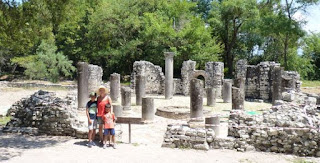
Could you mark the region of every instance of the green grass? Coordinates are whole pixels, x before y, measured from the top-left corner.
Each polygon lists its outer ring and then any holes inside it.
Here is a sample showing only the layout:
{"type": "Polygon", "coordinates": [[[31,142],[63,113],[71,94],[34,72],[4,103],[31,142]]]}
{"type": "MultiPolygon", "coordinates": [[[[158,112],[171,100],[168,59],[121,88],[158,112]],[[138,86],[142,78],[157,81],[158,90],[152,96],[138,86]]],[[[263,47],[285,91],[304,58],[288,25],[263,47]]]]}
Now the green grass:
{"type": "Polygon", "coordinates": [[[0,117],[0,125],[6,125],[7,123],[8,122],[9,122],[11,117],[9,117],[3,116],[5,117],[0,117]]]}
{"type": "Polygon", "coordinates": [[[320,87],[320,81],[313,81],[303,80],[302,83],[302,87],[320,87]]]}
{"type": "Polygon", "coordinates": [[[291,161],[294,163],[315,163],[313,161],[309,161],[305,159],[301,158],[298,158],[291,161]]]}
{"type": "Polygon", "coordinates": [[[132,143],[132,145],[136,147],[140,145],[137,143],[132,143]]]}
{"type": "Polygon", "coordinates": [[[130,85],[130,81],[126,82],[121,82],[121,85],[128,86],[130,85]]]}

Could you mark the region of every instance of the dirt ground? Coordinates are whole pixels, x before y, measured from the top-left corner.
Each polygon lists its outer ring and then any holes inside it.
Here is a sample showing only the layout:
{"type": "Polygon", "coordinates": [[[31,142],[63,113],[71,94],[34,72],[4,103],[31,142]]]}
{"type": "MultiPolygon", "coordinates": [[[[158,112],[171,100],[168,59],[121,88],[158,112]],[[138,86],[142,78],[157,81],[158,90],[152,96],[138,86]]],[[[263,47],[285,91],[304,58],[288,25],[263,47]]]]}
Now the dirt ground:
{"type": "MultiPolygon", "coordinates": [[[[132,144],[128,144],[128,125],[123,124],[119,126],[122,128],[123,133],[117,149],[94,147],[90,149],[86,146],[86,140],[76,139],[69,137],[45,136],[31,136],[15,134],[5,134],[0,132],[0,161],[11,162],[39,162],[44,160],[47,162],[96,162],[101,161],[124,162],[246,162],[250,163],[257,162],[301,162],[305,161],[320,162],[319,158],[307,158],[281,154],[258,152],[238,152],[231,150],[219,150],[199,151],[188,149],[175,149],[161,148],[161,145],[167,124],[174,123],[187,123],[183,120],[173,120],[156,116],[153,123],[142,125],[132,125],[132,144]]],[[[37,89],[7,88],[0,88],[0,114],[4,114],[9,107],[15,102],[34,93],[37,89]]],[[[170,100],[165,100],[163,96],[152,96],[155,100],[155,108],[162,106],[189,106],[190,98],[186,96],[175,96],[170,100]]],[[[219,114],[223,116],[227,116],[231,107],[231,103],[222,103],[222,99],[218,99],[215,107],[211,107],[203,106],[207,110],[212,110],[214,114],[219,114]]],[[[259,112],[270,107],[270,103],[245,102],[245,106],[246,110],[259,112]]],[[[124,113],[125,116],[141,117],[141,106],[134,106],[135,100],[134,95],[132,97],[132,110],[124,113]]],[[[68,92],[67,90],[48,90],[56,92],[59,97],[65,96],[68,92]]],[[[221,136],[224,137],[227,133],[227,124],[223,123],[221,129],[221,136]]],[[[79,112],[81,119],[85,119],[84,112],[79,112]]],[[[206,98],[203,103],[206,104],[206,98]]]]}

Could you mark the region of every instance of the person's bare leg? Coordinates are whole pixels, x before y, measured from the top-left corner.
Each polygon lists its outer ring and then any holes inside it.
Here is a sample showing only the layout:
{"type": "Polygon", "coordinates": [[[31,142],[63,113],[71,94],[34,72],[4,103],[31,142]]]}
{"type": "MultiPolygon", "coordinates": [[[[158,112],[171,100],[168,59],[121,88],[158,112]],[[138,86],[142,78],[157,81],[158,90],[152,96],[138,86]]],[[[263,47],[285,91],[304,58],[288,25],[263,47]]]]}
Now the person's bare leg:
{"type": "Polygon", "coordinates": [[[103,149],[104,148],[108,147],[106,145],[107,139],[107,135],[104,135],[103,145],[103,149]]]}
{"type": "Polygon", "coordinates": [[[108,134],[109,146],[111,146],[111,139],[112,135],[110,133],[108,134]]]}
{"type": "Polygon", "coordinates": [[[101,143],[103,143],[104,138],[103,137],[103,125],[101,124],[99,124],[99,135],[101,143]]]}
{"type": "Polygon", "coordinates": [[[92,134],[91,140],[94,141],[95,140],[96,130],[97,129],[93,129],[92,134]]]}
{"type": "Polygon", "coordinates": [[[113,147],[115,149],[116,149],[115,136],[115,135],[110,136],[112,137],[113,147]]]}
{"type": "Polygon", "coordinates": [[[92,130],[89,130],[88,135],[88,139],[90,143],[92,140],[92,130]]]}

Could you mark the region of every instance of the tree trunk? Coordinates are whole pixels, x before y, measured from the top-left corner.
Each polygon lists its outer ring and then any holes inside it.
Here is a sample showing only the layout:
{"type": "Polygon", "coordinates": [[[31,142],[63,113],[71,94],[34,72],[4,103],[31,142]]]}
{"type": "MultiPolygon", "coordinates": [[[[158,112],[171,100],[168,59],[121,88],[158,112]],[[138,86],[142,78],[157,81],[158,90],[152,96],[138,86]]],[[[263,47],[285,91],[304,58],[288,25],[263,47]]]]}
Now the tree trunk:
{"type": "Polygon", "coordinates": [[[227,49],[226,53],[227,59],[227,65],[226,66],[228,67],[228,71],[227,76],[229,78],[231,78],[233,73],[233,58],[231,53],[231,49],[227,49]]]}

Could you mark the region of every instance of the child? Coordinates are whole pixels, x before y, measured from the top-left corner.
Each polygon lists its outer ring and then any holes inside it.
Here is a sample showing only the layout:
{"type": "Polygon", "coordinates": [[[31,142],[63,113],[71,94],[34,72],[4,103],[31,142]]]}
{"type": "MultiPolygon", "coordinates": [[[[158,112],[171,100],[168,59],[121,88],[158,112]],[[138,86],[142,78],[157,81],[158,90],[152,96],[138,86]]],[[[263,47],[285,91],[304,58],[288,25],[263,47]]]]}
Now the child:
{"type": "Polygon", "coordinates": [[[86,113],[88,120],[88,127],[89,131],[88,136],[89,141],[88,146],[90,149],[93,146],[95,146],[95,143],[92,141],[95,137],[95,131],[97,124],[96,116],[97,112],[97,107],[96,94],[97,93],[93,92],[89,94],[90,100],[90,102],[89,100],[86,106],[86,113]]]}
{"type": "Polygon", "coordinates": [[[107,102],[105,109],[106,107],[105,114],[102,118],[104,123],[104,144],[103,148],[106,148],[107,146],[107,141],[109,138],[109,146],[111,146],[115,149],[116,149],[115,144],[115,132],[114,128],[115,120],[116,120],[115,116],[111,111],[111,105],[108,103],[107,102]],[[112,146],[111,144],[111,140],[113,144],[112,146]]]}

